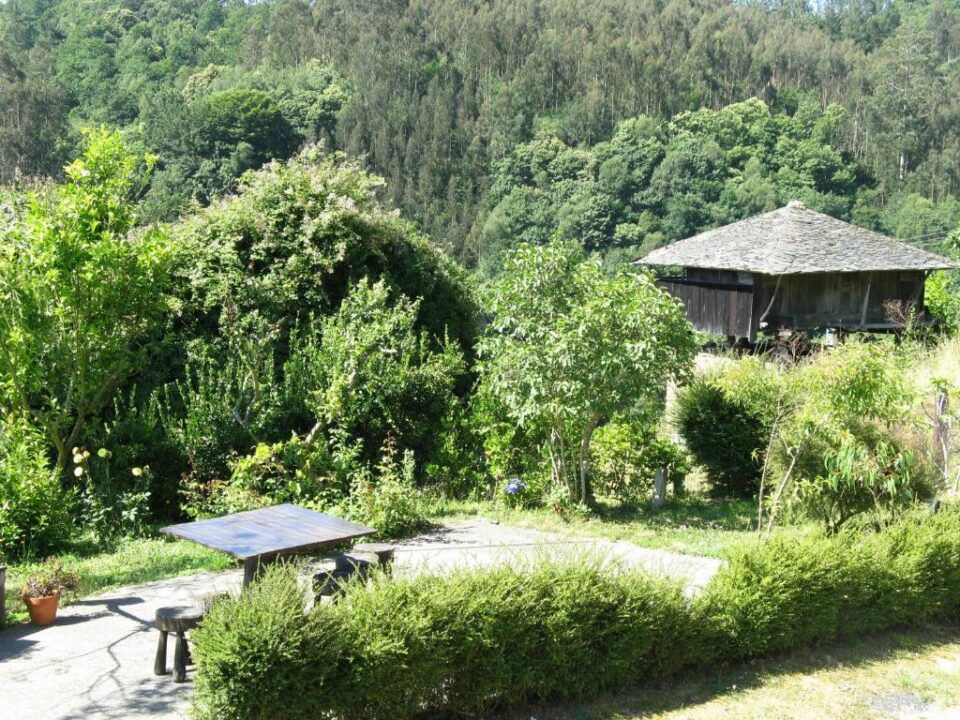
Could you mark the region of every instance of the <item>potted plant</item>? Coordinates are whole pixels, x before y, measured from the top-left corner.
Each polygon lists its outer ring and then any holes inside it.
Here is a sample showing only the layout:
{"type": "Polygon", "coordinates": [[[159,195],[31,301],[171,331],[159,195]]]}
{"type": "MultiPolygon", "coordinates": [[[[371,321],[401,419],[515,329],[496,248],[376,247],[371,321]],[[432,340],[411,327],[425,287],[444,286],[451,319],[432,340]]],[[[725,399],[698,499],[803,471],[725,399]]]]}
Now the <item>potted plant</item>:
{"type": "Polygon", "coordinates": [[[61,564],[56,558],[49,560],[41,570],[29,578],[21,591],[21,597],[27,607],[32,623],[40,627],[51,625],[55,621],[60,597],[63,590],[75,590],[80,580],[76,574],[64,571],[61,564]]]}

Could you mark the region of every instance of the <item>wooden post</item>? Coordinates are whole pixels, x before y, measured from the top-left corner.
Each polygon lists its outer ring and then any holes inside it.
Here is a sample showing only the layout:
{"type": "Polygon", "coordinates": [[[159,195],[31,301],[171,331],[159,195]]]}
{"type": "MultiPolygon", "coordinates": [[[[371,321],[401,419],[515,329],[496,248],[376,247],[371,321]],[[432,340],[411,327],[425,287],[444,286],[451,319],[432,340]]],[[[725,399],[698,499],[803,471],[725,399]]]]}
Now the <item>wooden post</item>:
{"type": "Polygon", "coordinates": [[[666,483],[666,469],[662,467],[657,469],[655,477],[653,492],[652,506],[654,510],[660,509],[663,504],[665,499],[666,483]]]}
{"type": "Polygon", "coordinates": [[[943,475],[945,482],[949,482],[948,476],[949,470],[950,446],[950,422],[947,416],[949,408],[949,395],[947,389],[941,389],[936,396],[934,406],[934,443],[940,452],[936,462],[943,475]]]}
{"type": "Polygon", "coordinates": [[[872,272],[868,276],[868,281],[863,300],[861,311],[860,328],[864,328],[866,324],[870,296],[872,283],[872,272]]]}

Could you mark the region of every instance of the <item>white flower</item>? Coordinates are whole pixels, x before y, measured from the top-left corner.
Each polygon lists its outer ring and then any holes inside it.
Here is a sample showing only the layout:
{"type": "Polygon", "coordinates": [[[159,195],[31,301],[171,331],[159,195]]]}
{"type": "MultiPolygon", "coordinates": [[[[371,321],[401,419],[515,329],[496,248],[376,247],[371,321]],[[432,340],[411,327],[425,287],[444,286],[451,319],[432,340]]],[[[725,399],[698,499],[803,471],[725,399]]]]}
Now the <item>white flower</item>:
{"type": "Polygon", "coordinates": [[[82,476],[84,471],[82,467],[81,466],[77,466],[74,470],[74,475],[78,478],[82,476]]]}
{"type": "Polygon", "coordinates": [[[73,457],[73,461],[75,464],[79,464],[84,460],[83,455],[79,453],[75,453],[73,457]]]}
{"type": "Polygon", "coordinates": [[[134,467],[131,471],[133,476],[138,477],[139,477],[143,474],[143,470],[142,469],[138,467],[134,467]]]}

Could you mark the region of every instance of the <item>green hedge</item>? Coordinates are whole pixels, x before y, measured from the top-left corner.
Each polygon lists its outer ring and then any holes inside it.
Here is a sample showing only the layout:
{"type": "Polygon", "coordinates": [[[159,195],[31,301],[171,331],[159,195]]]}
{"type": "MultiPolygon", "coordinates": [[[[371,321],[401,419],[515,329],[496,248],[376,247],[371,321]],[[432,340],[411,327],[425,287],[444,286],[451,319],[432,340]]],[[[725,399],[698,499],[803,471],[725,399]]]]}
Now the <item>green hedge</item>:
{"type": "Polygon", "coordinates": [[[678,430],[695,462],[705,469],[711,489],[715,494],[746,497],[755,496],[758,490],[763,467],[762,455],[769,441],[775,406],[769,402],[754,403],[748,393],[738,392],[736,386],[726,387],[719,371],[695,379],[678,392],[675,413],[678,430]]]}
{"type": "Polygon", "coordinates": [[[813,535],[792,541],[776,539],[739,551],[699,597],[690,601],[677,585],[637,573],[597,568],[588,562],[465,571],[444,576],[396,580],[381,578],[366,586],[352,586],[338,604],[322,604],[304,616],[293,568],[277,568],[241,597],[218,604],[195,635],[196,680],[195,713],[198,718],[410,718],[425,710],[445,714],[472,714],[539,701],[581,699],[685,668],[735,660],[903,625],[960,615],[960,509],[949,509],[937,515],[910,518],[880,534],[813,535]]]}

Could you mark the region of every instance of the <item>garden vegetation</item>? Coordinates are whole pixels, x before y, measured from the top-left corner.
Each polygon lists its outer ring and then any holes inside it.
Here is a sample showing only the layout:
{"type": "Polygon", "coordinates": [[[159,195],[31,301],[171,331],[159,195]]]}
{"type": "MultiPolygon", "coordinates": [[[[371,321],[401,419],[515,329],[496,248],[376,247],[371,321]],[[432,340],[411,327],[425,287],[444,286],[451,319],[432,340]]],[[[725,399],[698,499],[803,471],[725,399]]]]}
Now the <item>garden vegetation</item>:
{"type": "Polygon", "coordinates": [[[411,718],[427,713],[475,715],[530,703],[584,699],[651,678],[895,627],[956,618],[960,612],[960,513],[955,506],[934,515],[915,513],[879,533],[843,532],[753,544],[736,553],[698,597],[686,597],[679,586],[586,558],[581,562],[467,570],[450,575],[353,583],[335,603],[321,603],[305,614],[303,593],[292,567],[276,569],[244,595],[218,603],[194,636],[198,671],[194,710],[198,718],[284,718],[317,717],[411,718]]]}

